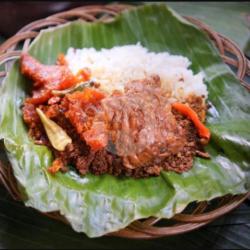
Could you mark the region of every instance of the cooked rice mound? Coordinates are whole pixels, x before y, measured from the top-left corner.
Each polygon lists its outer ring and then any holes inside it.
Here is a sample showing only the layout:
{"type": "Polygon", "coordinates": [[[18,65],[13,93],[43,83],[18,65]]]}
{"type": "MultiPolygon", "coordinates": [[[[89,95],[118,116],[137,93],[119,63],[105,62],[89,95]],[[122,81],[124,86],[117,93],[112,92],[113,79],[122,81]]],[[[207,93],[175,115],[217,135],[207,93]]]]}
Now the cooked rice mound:
{"type": "Polygon", "coordinates": [[[207,97],[207,90],[206,86],[203,82],[203,73],[193,74],[192,70],[187,68],[191,65],[191,62],[185,57],[177,55],[171,55],[166,52],[161,52],[157,53],[153,52],[149,52],[147,48],[143,47],[139,44],[133,45],[119,46],[109,49],[102,49],[98,51],[93,48],[87,48],[79,49],[69,48],[66,55],[66,59],[72,72],[75,74],[82,68],[86,67],[91,69],[92,77],[96,79],[101,85],[101,89],[110,93],[115,90],[124,90],[124,85],[128,82],[134,80],[147,78],[154,74],[159,76],[161,80],[161,85],[164,90],[170,91],[172,97],[178,100],[184,100],[190,95],[203,96],[207,97]]]}

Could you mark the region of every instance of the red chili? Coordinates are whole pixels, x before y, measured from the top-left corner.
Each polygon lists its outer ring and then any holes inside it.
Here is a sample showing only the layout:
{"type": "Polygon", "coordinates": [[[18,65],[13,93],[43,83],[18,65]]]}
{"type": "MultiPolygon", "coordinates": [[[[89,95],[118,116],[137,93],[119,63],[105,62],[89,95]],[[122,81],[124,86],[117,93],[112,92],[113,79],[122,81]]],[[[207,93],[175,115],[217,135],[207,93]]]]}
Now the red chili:
{"type": "Polygon", "coordinates": [[[208,128],[201,122],[197,114],[192,108],[185,104],[176,102],[177,103],[173,103],[172,106],[174,109],[187,117],[193,122],[198,131],[199,136],[204,138],[208,140],[210,139],[210,132],[208,128]]]}

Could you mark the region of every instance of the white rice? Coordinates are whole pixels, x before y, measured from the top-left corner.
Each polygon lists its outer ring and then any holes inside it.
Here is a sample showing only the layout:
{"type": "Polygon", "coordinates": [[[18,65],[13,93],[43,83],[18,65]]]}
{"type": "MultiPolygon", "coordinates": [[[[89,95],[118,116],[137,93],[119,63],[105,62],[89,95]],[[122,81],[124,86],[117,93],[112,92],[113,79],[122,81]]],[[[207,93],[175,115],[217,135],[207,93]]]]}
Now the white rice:
{"type": "Polygon", "coordinates": [[[92,78],[96,79],[101,84],[100,88],[105,91],[110,93],[116,89],[123,91],[125,83],[131,80],[142,79],[153,74],[156,74],[160,76],[162,87],[166,90],[171,92],[173,97],[180,100],[191,94],[194,94],[199,96],[203,95],[207,98],[207,88],[203,81],[203,73],[201,72],[195,75],[193,74],[192,70],[188,69],[191,63],[186,57],[175,55],[171,55],[166,52],[157,53],[149,52],[147,48],[143,47],[139,44],[133,45],[119,46],[108,49],[102,49],[98,51],[93,48],[87,48],[79,49],[69,48],[66,55],[66,59],[69,63],[69,67],[74,74],[84,67],[88,67],[91,71],[92,78]]]}

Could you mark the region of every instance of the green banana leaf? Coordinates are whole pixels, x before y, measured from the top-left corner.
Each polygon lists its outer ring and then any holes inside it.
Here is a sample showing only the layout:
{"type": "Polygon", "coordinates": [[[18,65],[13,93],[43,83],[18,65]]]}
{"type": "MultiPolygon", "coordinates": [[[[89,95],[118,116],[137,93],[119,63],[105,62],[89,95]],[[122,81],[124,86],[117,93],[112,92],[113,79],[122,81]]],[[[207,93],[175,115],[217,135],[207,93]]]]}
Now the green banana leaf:
{"type": "Polygon", "coordinates": [[[249,2],[210,2],[179,2],[167,2],[168,7],[169,6],[182,15],[192,16],[202,21],[207,24],[216,31],[222,34],[236,42],[239,47],[250,57],[250,19],[249,21],[250,6],[249,2]]]}
{"type": "Polygon", "coordinates": [[[26,205],[37,209],[43,212],[58,211],[67,218],[75,231],[85,233],[90,237],[97,237],[123,228],[136,219],[154,216],[168,218],[181,211],[192,201],[209,200],[213,198],[227,194],[238,194],[247,192],[250,188],[250,109],[249,94],[240,84],[228,66],[222,62],[218,52],[207,36],[200,30],[163,4],[152,4],[125,11],[110,23],[89,23],[81,21],[75,21],[59,27],[45,30],[35,39],[29,49],[29,53],[44,63],[53,65],[59,52],[66,52],[68,47],[83,48],[81,47],[110,48],[116,45],[134,44],[139,42],[150,50],[155,52],[166,51],[188,57],[192,63],[191,68],[195,73],[200,71],[204,72],[209,94],[209,102],[211,106],[208,113],[207,124],[212,133],[212,138],[207,150],[211,156],[211,160],[197,158],[192,169],[186,173],[178,174],[171,172],[164,172],[158,177],[149,178],[136,180],[132,178],[117,178],[109,175],[97,176],[89,175],[82,177],[72,170],[65,174],[59,173],[53,177],[46,172],[46,167],[50,165],[52,160],[51,152],[44,146],[35,145],[28,135],[26,127],[23,122],[20,107],[27,93],[27,88],[30,83],[19,73],[19,61],[16,61],[3,83],[0,94],[1,101],[0,112],[1,116],[0,125],[0,136],[4,141],[7,153],[20,187],[26,205]]]}

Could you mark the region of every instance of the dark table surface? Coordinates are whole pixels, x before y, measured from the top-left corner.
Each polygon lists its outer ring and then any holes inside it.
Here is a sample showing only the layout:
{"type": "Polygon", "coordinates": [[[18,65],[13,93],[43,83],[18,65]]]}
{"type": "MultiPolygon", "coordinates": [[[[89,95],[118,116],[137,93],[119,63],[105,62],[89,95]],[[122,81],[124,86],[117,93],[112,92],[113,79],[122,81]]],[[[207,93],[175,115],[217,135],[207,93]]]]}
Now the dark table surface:
{"type": "Polygon", "coordinates": [[[191,249],[195,248],[204,249],[237,249],[241,248],[250,249],[250,200],[243,203],[239,208],[215,221],[207,226],[195,231],[181,235],[151,240],[131,240],[106,236],[99,238],[91,239],[83,234],[77,234],[68,226],[48,218],[40,214],[35,210],[26,207],[22,204],[13,200],[2,187],[0,190],[0,248],[9,248],[36,249],[40,248],[47,249],[77,248],[82,249],[136,249],[157,249],[161,248],[170,249],[191,249]]]}
{"type": "MultiPolygon", "coordinates": [[[[188,249],[192,248],[213,249],[237,249],[239,248],[250,249],[250,200],[245,201],[241,206],[230,213],[218,219],[212,223],[198,230],[188,233],[176,236],[150,240],[131,240],[112,237],[104,237],[91,239],[82,234],[77,234],[68,226],[48,218],[42,215],[33,209],[25,207],[22,203],[14,201],[8,194],[4,188],[0,186],[0,249],[7,248],[15,248],[36,249],[40,248],[67,249],[73,248],[90,249],[125,249],[129,248],[150,249],[156,248],[175,249],[188,249]]],[[[198,18],[207,23],[217,31],[233,39],[245,53],[246,55],[250,56],[250,2],[234,3],[177,3],[167,3],[180,13],[184,15],[190,15],[198,18]]],[[[3,40],[8,37],[2,33],[0,28],[1,39],[3,40]]],[[[12,16],[12,20],[18,21],[18,17],[12,16]]],[[[0,6],[0,16],[3,10],[0,6]]]]}

